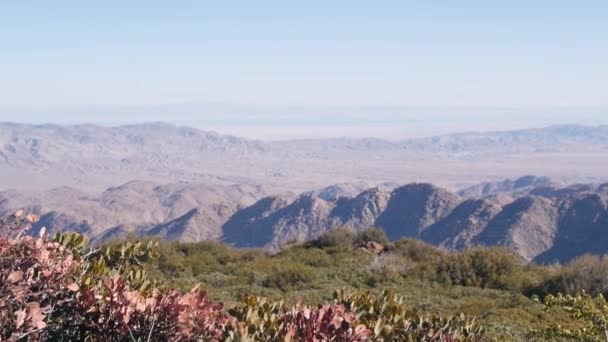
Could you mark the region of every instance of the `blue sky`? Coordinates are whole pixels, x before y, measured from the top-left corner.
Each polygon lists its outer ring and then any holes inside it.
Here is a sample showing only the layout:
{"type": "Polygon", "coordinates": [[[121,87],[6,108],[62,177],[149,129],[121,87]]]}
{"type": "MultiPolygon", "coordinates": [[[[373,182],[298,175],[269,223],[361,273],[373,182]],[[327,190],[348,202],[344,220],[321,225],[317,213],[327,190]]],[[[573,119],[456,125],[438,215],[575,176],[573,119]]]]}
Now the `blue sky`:
{"type": "MultiPolygon", "coordinates": [[[[337,108],[342,121],[361,126],[377,115],[375,110],[350,116],[348,109],[374,106],[403,107],[405,122],[417,113],[410,108],[448,108],[442,115],[420,110],[419,119],[433,121],[446,117],[467,120],[457,108],[475,108],[475,116],[495,124],[504,112],[490,110],[484,115],[484,108],[517,108],[524,118],[558,108],[554,122],[603,123],[608,121],[608,58],[608,1],[443,1],[437,0],[401,1],[227,1],[7,1],[0,3],[0,120],[114,122],[146,119],[140,108],[175,105],[161,120],[200,123],[222,121],[216,126],[234,126],[244,117],[255,122],[247,108],[302,108],[337,108]],[[238,106],[240,113],[227,115],[209,110],[210,103],[238,106]],[[564,115],[562,108],[572,108],[564,115]],[[124,110],[137,107],[138,111],[124,110]]],[[[276,111],[282,126],[298,126],[291,110],[276,111]]],[[[322,127],[328,115],[326,110],[310,111],[322,127]]],[[[550,116],[531,125],[552,123],[550,116]]],[[[400,121],[398,110],[390,115],[391,120],[400,121]]],[[[273,115],[273,110],[265,110],[264,115],[273,115]]]]}

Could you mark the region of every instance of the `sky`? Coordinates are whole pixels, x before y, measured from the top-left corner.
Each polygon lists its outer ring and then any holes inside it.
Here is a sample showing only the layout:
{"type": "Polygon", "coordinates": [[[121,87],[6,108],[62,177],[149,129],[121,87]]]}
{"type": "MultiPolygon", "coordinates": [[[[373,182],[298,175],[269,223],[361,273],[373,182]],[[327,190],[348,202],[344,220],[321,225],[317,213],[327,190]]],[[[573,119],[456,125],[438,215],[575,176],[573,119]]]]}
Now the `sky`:
{"type": "Polygon", "coordinates": [[[138,1],[23,1],[0,2],[0,121],[119,124],[146,121],[167,121],[253,137],[272,138],[337,135],[399,137],[456,131],[510,128],[568,123],[608,125],[608,1],[518,1],[449,1],[445,0],[359,1],[138,1]]]}

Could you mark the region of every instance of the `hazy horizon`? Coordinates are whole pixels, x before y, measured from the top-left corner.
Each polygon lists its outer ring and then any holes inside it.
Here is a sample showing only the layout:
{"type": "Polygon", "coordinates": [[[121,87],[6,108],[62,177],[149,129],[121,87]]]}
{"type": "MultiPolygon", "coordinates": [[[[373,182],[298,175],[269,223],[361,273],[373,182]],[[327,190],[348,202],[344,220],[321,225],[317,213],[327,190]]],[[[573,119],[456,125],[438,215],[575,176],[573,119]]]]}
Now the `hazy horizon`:
{"type": "Polygon", "coordinates": [[[401,106],[366,106],[242,105],[216,103],[212,104],[186,104],[127,106],[90,106],[54,107],[50,109],[0,109],[0,122],[12,122],[36,124],[59,124],[63,125],[90,124],[109,126],[155,122],[164,122],[253,139],[270,140],[347,137],[354,138],[378,138],[394,140],[476,131],[499,131],[546,127],[556,125],[608,125],[608,109],[598,108],[478,108],[474,107],[444,108],[401,106]]]}

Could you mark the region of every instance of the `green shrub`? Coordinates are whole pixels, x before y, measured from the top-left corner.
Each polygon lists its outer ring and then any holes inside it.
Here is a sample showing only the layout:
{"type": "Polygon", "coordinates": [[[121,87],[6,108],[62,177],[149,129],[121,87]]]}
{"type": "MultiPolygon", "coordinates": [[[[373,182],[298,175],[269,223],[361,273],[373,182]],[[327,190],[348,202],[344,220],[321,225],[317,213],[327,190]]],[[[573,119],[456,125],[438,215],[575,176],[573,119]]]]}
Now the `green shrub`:
{"type": "Polygon", "coordinates": [[[573,295],[584,292],[594,296],[601,295],[608,295],[608,256],[603,256],[585,255],[575,259],[565,266],[557,268],[542,283],[532,290],[532,292],[541,295],[562,293],[573,295]]]}
{"type": "Polygon", "coordinates": [[[526,278],[524,261],[518,256],[506,249],[494,247],[490,248],[478,247],[460,252],[449,254],[442,257],[437,265],[436,274],[436,280],[447,285],[452,285],[471,286],[485,288],[491,288],[505,290],[521,290],[529,285],[526,278]]]}
{"type": "Polygon", "coordinates": [[[588,294],[583,293],[575,296],[568,295],[564,296],[560,294],[556,296],[550,295],[545,299],[545,303],[549,309],[555,308],[559,308],[567,312],[572,318],[580,323],[579,328],[565,328],[559,325],[553,323],[549,323],[547,328],[543,330],[534,332],[532,335],[540,335],[546,339],[552,341],[560,339],[570,341],[588,341],[593,342],[608,341],[608,303],[601,294],[595,298],[588,294]]]}
{"type": "Polygon", "coordinates": [[[311,266],[316,268],[320,268],[327,267],[333,264],[333,259],[322,250],[304,249],[300,249],[294,251],[293,255],[290,255],[289,259],[293,262],[300,262],[306,265],[311,266]]]}
{"type": "Polygon", "coordinates": [[[331,229],[323,234],[317,239],[310,242],[310,245],[321,248],[323,247],[352,246],[355,240],[356,234],[351,229],[343,227],[337,227],[332,229],[331,229]]]}
{"type": "Polygon", "coordinates": [[[236,306],[229,311],[230,315],[243,323],[240,329],[231,333],[236,341],[296,341],[300,342],[323,341],[388,341],[467,342],[482,341],[483,332],[476,320],[464,315],[443,318],[438,316],[423,315],[404,304],[401,298],[385,291],[377,295],[369,292],[349,292],[345,290],[337,290],[334,296],[334,302],[330,304],[322,304],[312,307],[299,304],[288,306],[282,301],[274,302],[258,297],[246,296],[241,304],[236,306]]]}
{"type": "Polygon", "coordinates": [[[259,249],[253,249],[249,250],[245,250],[241,256],[240,257],[241,261],[252,263],[269,257],[270,253],[268,251],[259,249]]]}
{"type": "Polygon", "coordinates": [[[394,244],[395,248],[392,252],[417,263],[435,263],[445,254],[435,247],[421,241],[412,239],[403,239],[395,242],[394,244]]]}
{"type": "Polygon", "coordinates": [[[355,240],[355,244],[361,245],[370,242],[374,242],[378,243],[382,245],[386,245],[390,244],[390,241],[386,234],[384,230],[377,228],[369,228],[362,231],[357,234],[355,240]]]}
{"type": "Polygon", "coordinates": [[[314,284],[317,279],[317,274],[313,268],[300,263],[283,263],[285,264],[278,265],[273,268],[271,273],[263,284],[267,287],[277,288],[283,291],[294,289],[300,289],[310,287],[314,284]]]}
{"type": "Polygon", "coordinates": [[[458,316],[450,317],[431,316],[422,314],[404,304],[403,299],[389,291],[383,291],[378,294],[367,292],[352,292],[342,289],[335,292],[336,303],[344,306],[347,311],[355,312],[360,323],[370,328],[373,332],[372,341],[482,341],[483,331],[475,319],[462,314],[458,316]]]}

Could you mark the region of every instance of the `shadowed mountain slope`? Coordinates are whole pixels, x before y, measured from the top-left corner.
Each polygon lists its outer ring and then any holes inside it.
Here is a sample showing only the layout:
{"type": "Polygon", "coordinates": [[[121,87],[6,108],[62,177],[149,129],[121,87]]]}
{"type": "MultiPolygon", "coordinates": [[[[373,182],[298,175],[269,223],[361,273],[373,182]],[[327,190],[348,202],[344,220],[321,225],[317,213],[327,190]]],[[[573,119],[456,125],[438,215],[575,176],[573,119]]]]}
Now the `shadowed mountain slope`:
{"type": "Polygon", "coordinates": [[[526,260],[543,262],[564,261],[585,253],[608,253],[608,193],[604,184],[581,184],[560,188],[548,188],[543,184],[522,192],[517,190],[465,200],[452,191],[426,183],[413,183],[390,190],[385,187],[371,188],[351,197],[325,199],[308,192],[300,195],[271,193],[262,187],[249,185],[208,185],[193,183],[176,183],[160,185],[152,182],[138,181],[112,187],[97,195],[90,194],[66,187],[40,192],[0,191],[0,215],[21,209],[42,215],[40,222],[35,225],[33,233],[45,225],[51,233],[68,229],[82,232],[95,242],[121,238],[129,234],[139,236],[157,236],[163,239],[185,241],[220,240],[238,247],[264,247],[276,250],[288,243],[313,239],[333,228],[342,227],[357,231],[372,227],[382,228],[392,240],[407,237],[419,238],[446,250],[463,249],[474,245],[505,246],[516,252],[526,260]]]}
{"type": "Polygon", "coordinates": [[[475,244],[506,246],[520,254],[526,260],[530,261],[553,245],[553,241],[557,227],[558,218],[558,208],[556,203],[550,199],[534,196],[527,196],[518,199],[504,207],[486,226],[484,230],[471,241],[475,244]]]}
{"type": "Polygon", "coordinates": [[[558,262],[565,262],[575,257],[586,253],[599,254],[604,254],[608,252],[608,196],[604,194],[582,194],[570,199],[566,205],[562,209],[564,212],[558,224],[555,238],[551,248],[536,257],[535,261],[545,263],[558,262]]]}
{"type": "Polygon", "coordinates": [[[424,240],[432,244],[448,250],[463,249],[469,246],[473,245],[473,240],[486,228],[488,224],[502,209],[499,205],[485,199],[474,199],[464,201],[459,205],[444,219],[432,225],[422,232],[421,237],[424,240]]]}
{"type": "Polygon", "coordinates": [[[396,239],[406,237],[417,237],[425,229],[431,225],[447,216],[458,204],[461,200],[459,196],[444,189],[439,188],[429,184],[411,184],[395,189],[392,193],[387,206],[383,213],[377,219],[376,224],[378,227],[383,228],[391,239],[396,239]]]}

